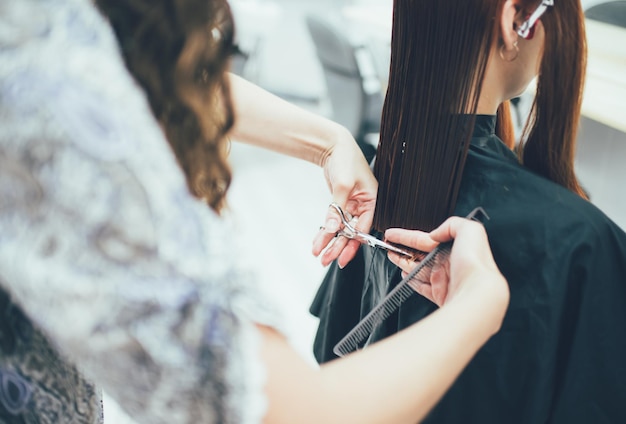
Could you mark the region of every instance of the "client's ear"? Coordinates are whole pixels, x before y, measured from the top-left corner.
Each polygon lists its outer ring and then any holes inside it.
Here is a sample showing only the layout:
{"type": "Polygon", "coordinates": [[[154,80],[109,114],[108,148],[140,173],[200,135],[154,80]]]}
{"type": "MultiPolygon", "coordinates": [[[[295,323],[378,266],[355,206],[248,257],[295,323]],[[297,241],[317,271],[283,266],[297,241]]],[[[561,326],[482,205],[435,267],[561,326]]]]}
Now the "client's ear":
{"type": "Polygon", "coordinates": [[[518,16],[520,8],[515,0],[506,0],[504,4],[501,16],[500,23],[501,37],[503,41],[505,50],[509,51],[515,49],[515,43],[518,39],[517,29],[518,25],[516,19],[518,16]]]}

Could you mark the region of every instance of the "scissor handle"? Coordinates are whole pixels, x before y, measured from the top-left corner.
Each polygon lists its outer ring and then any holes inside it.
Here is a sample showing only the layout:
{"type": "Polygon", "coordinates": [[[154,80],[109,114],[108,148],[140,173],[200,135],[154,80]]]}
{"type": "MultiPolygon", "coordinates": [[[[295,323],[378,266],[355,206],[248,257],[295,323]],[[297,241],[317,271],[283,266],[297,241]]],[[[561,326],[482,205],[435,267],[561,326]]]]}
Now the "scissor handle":
{"type": "Polygon", "coordinates": [[[418,251],[414,249],[406,248],[401,248],[386,242],[366,233],[360,231],[353,226],[340,206],[334,202],[329,205],[336,210],[340,216],[343,224],[345,228],[340,231],[336,234],[351,239],[355,239],[361,243],[366,244],[372,247],[377,247],[409,257],[415,260],[416,259],[426,254],[425,252],[418,251]]]}
{"type": "Polygon", "coordinates": [[[333,207],[338,213],[344,226],[349,228],[348,229],[352,232],[356,232],[357,231],[355,227],[353,227],[346,215],[342,209],[337,203],[333,202],[330,205],[330,207],[333,207]]]}

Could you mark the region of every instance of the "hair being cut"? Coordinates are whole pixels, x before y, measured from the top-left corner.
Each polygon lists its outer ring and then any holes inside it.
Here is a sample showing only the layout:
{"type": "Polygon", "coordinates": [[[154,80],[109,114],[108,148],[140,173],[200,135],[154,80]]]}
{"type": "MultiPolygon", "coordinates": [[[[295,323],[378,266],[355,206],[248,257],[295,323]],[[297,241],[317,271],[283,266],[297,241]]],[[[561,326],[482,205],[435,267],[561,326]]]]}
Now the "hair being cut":
{"type": "Polygon", "coordinates": [[[225,135],[233,123],[233,114],[226,74],[229,56],[232,50],[234,28],[231,12],[226,0],[96,0],[96,4],[111,23],[119,43],[127,66],[136,80],[146,93],[153,113],[161,125],[183,171],[192,194],[205,201],[218,212],[224,204],[226,192],[231,182],[231,171],[226,159],[228,142],[225,135]]]}
{"type": "MultiPolygon", "coordinates": [[[[381,232],[392,226],[429,231],[441,224],[454,210],[473,127],[479,97],[492,44],[499,41],[499,26],[504,0],[394,0],[391,61],[389,83],[383,110],[379,145],[374,171],[380,184],[373,226],[381,232]]],[[[580,107],[584,58],[584,36],[580,20],[574,19],[572,25],[577,26],[569,38],[559,35],[551,38],[546,35],[546,56],[553,54],[552,58],[542,61],[533,119],[526,130],[529,135],[525,150],[520,148],[526,167],[582,195],[573,172],[573,150],[580,107]],[[568,63],[558,66],[561,52],[571,48],[577,50],[568,63]],[[552,86],[572,75],[576,76],[567,86],[571,91],[552,86]],[[557,151],[546,160],[542,156],[549,151],[557,151]],[[554,79],[555,66],[561,72],[560,78],[554,79]],[[559,119],[559,124],[553,128],[546,124],[559,119]],[[557,92],[561,98],[547,98],[557,92]]],[[[554,6],[560,10],[547,12],[546,33],[573,15],[582,16],[578,0],[561,0],[554,6]],[[561,8],[571,10],[561,14],[561,8]]],[[[497,135],[511,148],[514,144],[511,117],[508,102],[498,108],[497,135]]],[[[538,1],[520,1],[522,9],[531,11],[538,1]]]]}

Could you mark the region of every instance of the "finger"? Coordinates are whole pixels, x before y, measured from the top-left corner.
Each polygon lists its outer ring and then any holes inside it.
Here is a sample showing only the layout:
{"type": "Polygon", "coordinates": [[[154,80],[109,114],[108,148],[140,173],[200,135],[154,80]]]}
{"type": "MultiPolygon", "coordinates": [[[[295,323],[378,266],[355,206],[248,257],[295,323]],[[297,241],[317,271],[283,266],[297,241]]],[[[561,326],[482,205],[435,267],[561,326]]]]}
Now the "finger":
{"type": "MultiPolygon", "coordinates": [[[[353,217],[350,221],[351,225],[355,227],[359,231],[366,233],[370,231],[373,219],[373,210],[371,207],[363,206],[359,206],[359,203],[354,201],[348,201],[347,212],[353,217]]],[[[340,252],[337,251],[333,252],[337,254],[338,265],[343,269],[355,256],[360,247],[360,243],[355,240],[350,240],[340,252]]],[[[332,258],[333,261],[336,258],[332,258]]]]}
{"type": "Polygon", "coordinates": [[[324,231],[330,234],[336,234],[340,230],[341,224],[341,219],[339,215],[335,209],[331,207],[329,207],[325,218],[324,225],[322,228],[324,231]]]}
{"type": "Polygon", "coordinates": [[[337,236],[334,240],[330,246],[322,253],[321,260],[323,266],[327,266],[337,258],[346,246],[349,240],[345,237],[341,236],[337,236]]]}
{"type": "MultiPolygon", "coordinates": [[[[366,205],[360,205],[358,202],[350,201],[348,203],[348,210],[355,220],[350,223],[360,232],[368,234],[372,226],[373,218],[373,208],[366,205]],[[354,208],[350,207],[354,204],[354,208]]],[[[350,240],[338,255],[338,265],[343,268],[355,257],[360,247],[360,243],[355,240],[350,240]]]]}
{"type": "Polygon", "coordinates": [[[432,238],[441,242],[455,239],[451,257],[461,256],[467,259],[472,258],[479,261],[485,265],[490,264],[495,265],[484,226],[480,223],[465,218],[453,217],[448,219],[439,227],[430,234],[432,238]]]}
{"type": "Polygon", "coordinates": [[[361,244],[355,240],[350,240],[340,253],[338,259],[338,263],[339,267],[343,269],[355,256],[361,244]]]}
{"type": "Polygon", "coordinates": [[[321,228],[314,238],[312,248],[312,252],[315,257],[319,256],[329,245],[335,238],[335,234],[327,232],[324,228],[321,228]]]}
{"type": "Polygon", "coordinates": [[[319,256],[323,250],[327,248],[330,242],[336,237],[336,233],[340,230],[341,224],[341,220],[338,214],[334,208],[329,207],[325,218],[324,225],[320,227],[320,230],[315,237],[313,241],[312,252],[315,257],[319,256]]]}
{"type": "MultiPolygon", "coordinates": [[[[332,203],[338,205],[345,214],[348,220],[352,217],[360,217],[357,208],[357,203],[350,201],[350,197],[351,189],[348,185],[335,183],[331,186],[332,196],[332,203]]],[[[343,224],[342,223],[341,218],[335,208],[329,206],[325,225],[329,230],[335,232],[339,231],[343,224]]]]}
{"type": "Polygon", "coordinates": [[[358,216],[358,220],[355,226],[356,229],[364,233],[369,233],[372,227],[373,219],[373,213],[374,215],[373,209],[369,209],[361,210],[358,207],[353,214],[352,211],[353,216],[358,216]]]}
{"type": "Polygon", "coordinates": [[[432,286],[429,284],[417,281],[416,283],[411,283],[411,286],[416,292],[417,293],[426,298],[432,302],[435,303],[432,291],[432,286]]]}
{"type": "MultiPolygon", "coordinates": [[[[417,276],[413,276],[412,278],[408,280],[407,284],[415,290],[417,290],[417,287],[420,287],[418,286],[424,284],[430,286],[431,286],[429,280],[420,278],[417,276]]],[[[406,274],[405,276],[402,278],[406,278],[406,274]]]]}
{"type": "MultiPolygon", "coordinates": [[[[408,274],[417,265],[414,261],[410,259],[405,256],[389,251],[387,255],[391,262],[398,266],[403,272],[403,274],[408,274]]],[[[404,277],[406,275],[403,275],[403,279],[404,277]]]]}
{"type": "Polygon", "coordinates": [[[441,306],[444,304],[447,297],[449,285],[449,280],[446,266],[435,265],[432,270],[430,276],[430,280],[432,288],[432,293],[434,302],[439,306],[441,306]]]}
{"type": "Polygon", "coordinates": [[[485,232],[483,225],[477,222],[465,218],[457,217],[450,217],[436,229],[429,234],[432,239],[441,242],[446,242],[457,238],[461,232],[470,232],[475,233],[475,236],[480,236],[481,232],[484,236],[485,232]]]}
{"type": "Polygon", "coordinates": [[[438,243],[432,239],[429,233],[416,230],[409,230],[397,228],[390,228],[385,233],[385,240],[389,241],[389,242],[398,244],[422,251],[430,251],[436,247],[438,243]]]}

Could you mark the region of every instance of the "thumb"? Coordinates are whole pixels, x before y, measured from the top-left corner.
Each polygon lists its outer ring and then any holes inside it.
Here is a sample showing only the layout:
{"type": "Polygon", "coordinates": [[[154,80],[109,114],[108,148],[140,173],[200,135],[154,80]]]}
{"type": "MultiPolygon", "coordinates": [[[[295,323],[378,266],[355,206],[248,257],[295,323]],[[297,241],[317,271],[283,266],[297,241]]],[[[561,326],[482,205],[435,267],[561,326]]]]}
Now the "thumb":
{"type": "MultiPolygon", "coordinates": [[[[329,207],[325,222],[325,228],[327,232],[336,233],[340,228],[341,223],[341,219],[337,211],[333,207],[329,207]]],[[[349,191],[339,188],[333,188],[333,203],[337,205],[346,213],[347,211],[347,205],[348,201],[349,191]]]]}

